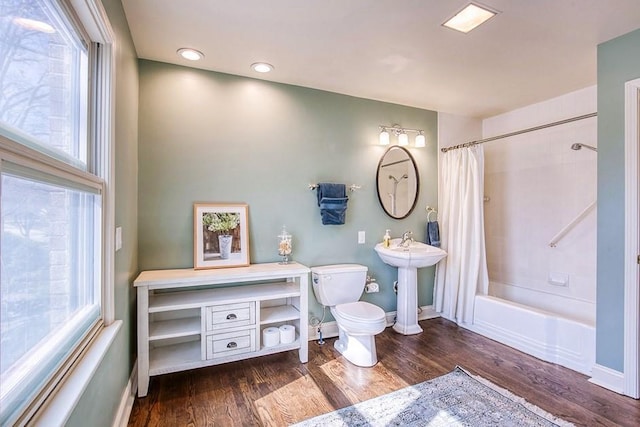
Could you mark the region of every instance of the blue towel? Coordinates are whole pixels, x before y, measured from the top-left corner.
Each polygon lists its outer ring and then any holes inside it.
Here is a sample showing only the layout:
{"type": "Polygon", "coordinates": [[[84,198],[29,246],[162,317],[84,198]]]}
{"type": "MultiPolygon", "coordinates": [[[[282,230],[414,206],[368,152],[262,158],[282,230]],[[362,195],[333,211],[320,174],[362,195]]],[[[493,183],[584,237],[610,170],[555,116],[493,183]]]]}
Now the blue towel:
{"type": "Polygon", "coordinates": [[[318,206],[320,206],[322,198],[346,198],[346,184],[323,183],[319,183],[317,186],[317,196],[318,206]]]}
{"type": "Polygon", "coordinates": [[[328,198],[326,197],[321,199],[320,207],[320,211],[323,225],[341,225],[345,223],[347,204],[348,198],[328,198]]]}
{"type": "Polygon", "coordinates": [[[425,243],[432,246],[436,247],[440,247],[439,225],[437,221],[428,221],[426,227],[426,234],[425,243]]]}
{"type": "Polygon", "coordinates": [[[341,225],[345,223],[346,212],[348,199],[346,196],[346,187],[344,184],[322,183],[318,183],[317,192],[318,205],[320,208],[321,217],[323,225],[341,225]]]}

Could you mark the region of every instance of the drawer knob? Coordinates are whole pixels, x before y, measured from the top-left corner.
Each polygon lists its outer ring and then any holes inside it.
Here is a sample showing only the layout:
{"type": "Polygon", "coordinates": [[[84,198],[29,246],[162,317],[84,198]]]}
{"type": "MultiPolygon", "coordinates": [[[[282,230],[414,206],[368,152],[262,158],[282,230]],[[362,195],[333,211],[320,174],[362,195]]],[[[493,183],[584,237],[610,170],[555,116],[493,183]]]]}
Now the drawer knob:
{"type": "Polygon", "coordinates": [[[227,348],[235,348],[237,347],[237,343],[235,342],[230,342],[227,344],[227,348]]]}
{"type": "Polygon", "coordinates": [[[226,317],[227,320],[232,320],[237,319],[237,318],[236,314],[232,313],[230,315],[229,313],[226,317]]]}

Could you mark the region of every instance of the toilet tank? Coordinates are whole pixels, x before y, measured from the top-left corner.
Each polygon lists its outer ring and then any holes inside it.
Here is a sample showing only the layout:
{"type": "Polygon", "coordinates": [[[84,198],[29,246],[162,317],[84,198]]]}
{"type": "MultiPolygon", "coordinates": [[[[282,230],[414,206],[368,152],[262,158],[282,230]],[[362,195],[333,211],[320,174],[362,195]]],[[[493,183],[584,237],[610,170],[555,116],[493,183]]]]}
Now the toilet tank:
{"type": "Polygon", "coordinates": [[[311,268],[313,291],[319,303],[325,306],[333,306],[345,303],[358,301],[363,292],[365,286],[367,273],[367,267],[362,265],[354,264],[337,264],[335,265],[318,266],[311,268]]]}

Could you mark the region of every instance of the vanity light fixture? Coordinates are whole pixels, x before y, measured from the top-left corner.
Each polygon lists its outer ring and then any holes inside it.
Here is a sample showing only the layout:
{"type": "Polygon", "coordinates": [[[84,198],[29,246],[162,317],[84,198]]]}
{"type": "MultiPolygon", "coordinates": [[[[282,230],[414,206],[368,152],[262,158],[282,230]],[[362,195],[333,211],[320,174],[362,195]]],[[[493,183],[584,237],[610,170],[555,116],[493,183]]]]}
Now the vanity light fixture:
{"type": "Polygon", "coordinates": [[[204,54],[201,52],[197,50],[189,48],[181,48],[177,50],[178,55],[179,55],[183,58],[192,61],[196,61],[200,60],[204,58],[204,54]]]}
{"type": "Polygon", "coordinates": [[[390,143],[390,137],[389,133],[385,127],[381,127],[381,131],[379,137],[380,145],[389,145],[390,143]]]}
{"type": "Polygon", "coordinates": [[[409,139],[407,134],[403,129],[400,134],[398,136],[398,144],[401,146],[407,146],[409,143],[409,139]]]}
{"type": "Polygon", "coordinates": [[[398,140],[398,145],[403,146],[409,146],[409,139],[408,132],[417,134],[415,138],[414,146],[417,148],[421,148],[426,146],[426,141],[423,130],[415,129],[403,128],[396,124],[392,126],[380,125],[379,141],[380,145],[390,145],[390,132],[394,134],[398,140]]]}
{"type": "Polygon", "coordinates": [[[253,70],[259,73],[266,73],[270,72],[275,68],[270,64],[262,62],[252,63],[251,67],[253,70]]]}
{"type": "Polygon", "coordinates": [[[442,25],[449,28],[465,33],[469,32],[496,15],[498,12],[487,7],[474,3],[470,3],[442,25]]]}

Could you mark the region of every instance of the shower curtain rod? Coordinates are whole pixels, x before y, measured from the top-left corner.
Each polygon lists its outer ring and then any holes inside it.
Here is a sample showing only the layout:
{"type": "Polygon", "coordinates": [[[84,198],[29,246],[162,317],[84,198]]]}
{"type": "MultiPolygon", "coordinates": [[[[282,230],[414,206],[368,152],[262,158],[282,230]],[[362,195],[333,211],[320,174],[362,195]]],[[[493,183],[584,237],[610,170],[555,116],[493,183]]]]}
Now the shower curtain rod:
{"type": "Polygon", "coordinates": [[[441,152],[445,153],[450,150],[468,147],[500,139],[518,135],[547,128],[589,118],[595,117],[597,116],[597,112],[587,114],[566,119],[546,124],[525,129],[504,134],[483,139],[473,141],[449,147],[445,147],[441,149],[441,152]]]}

